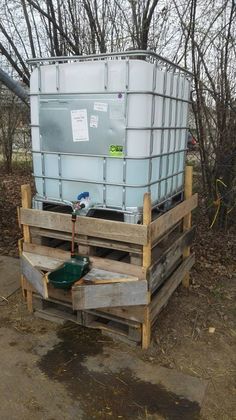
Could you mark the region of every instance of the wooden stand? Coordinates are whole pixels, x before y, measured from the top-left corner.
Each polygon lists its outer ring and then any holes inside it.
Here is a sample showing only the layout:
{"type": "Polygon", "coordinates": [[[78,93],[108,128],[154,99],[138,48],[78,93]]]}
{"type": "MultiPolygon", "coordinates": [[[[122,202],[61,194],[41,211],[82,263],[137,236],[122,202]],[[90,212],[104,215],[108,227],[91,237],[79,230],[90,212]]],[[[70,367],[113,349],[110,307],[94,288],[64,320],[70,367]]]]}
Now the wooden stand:
{"type": "Polygon", "coordinates": [[[88,327],[101,329],[106,332],[141,344],[145,350],[150,344],[152,327],[157,319],[158,315],[180,283],[183,282],[185,287],[189,287],[189,271],[194,263],[194,255],[189,252],[194,236],[194,228],[191,228],[191,212],[197,205],[197,194],[192,196],[192,168],[186,167],[185,200],[152,221],[151,197],[149,193],[144,194],[143,215],[143,225],[137,225],[100,219],[81,217],[77,219],[75,237],[76,243],[89,251],[90,269],[109,271],[109,278],[113,275],[114,279],[89,283],[86,279],[75,283],[71,289],[66,291],[53,288],[48,281],[48,273],[70,258],[69,248],[71,237],[71,215],[62,213],[36,210],[29,208],[31,201],[29,186],[22,186],[22,207],[19,212],[20,222],[23,226],[24,241],[19,243],[22,263],[22,286],[24,293],[26,289],[28,309],[45,318],[57,320],[68,319],[88,327]],[[34,240],[35,236],[51,239],[51,246],[38,245],[34,240]]]}

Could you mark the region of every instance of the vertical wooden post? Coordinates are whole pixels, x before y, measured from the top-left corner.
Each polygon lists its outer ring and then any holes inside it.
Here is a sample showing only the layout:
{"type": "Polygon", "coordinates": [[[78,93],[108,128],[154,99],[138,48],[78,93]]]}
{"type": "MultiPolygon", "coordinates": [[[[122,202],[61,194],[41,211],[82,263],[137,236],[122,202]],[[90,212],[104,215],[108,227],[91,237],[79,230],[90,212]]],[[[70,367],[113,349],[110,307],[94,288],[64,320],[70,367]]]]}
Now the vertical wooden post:
{"type": "MultiPolygon", "coordinates": [[[[192,195],[193,172],[193,167],[191,166],[186,166],[185,173],[185,180],[184,197],[185,199],[189,199],[192,195]]],[[[192,216],[190,211],[190,213],[186,215],[183,219],[183,231],[188,231],[191,227],[192,216]]],[[[189,287],[190,280],[190,276],[188,272],[184,278],[182,282],[183,286],[187,288],[189,287]]],[[[185,258],[189,256],[190,254],[190,248],[188,245],[183,251],[183,257],[185,258]]]]}
{"type": "MultiPolygon", "coordinates": [[[[149,229],[151,221],[152,214],[151,207],[151,194],[149,193],[145,193],[144,195],[143,210],[143,225],[146,225],[148,228],[148,237],[147,244],[143,246],[143,267],[148,268],[151,264],[151,253],[152,249],[151,246],[150,229],[149,229]]],[[[150,312],[149,305],[147,305],[144,310],[145,311],[144,318],[144,322],[142,325],[142,347],[143,349],[147,349],[149,347],[151,339],[151,331],[150,312]]]]}
{"type": "MultiPolygon", "coordinates": [[[[29,184],[26,184],[21,186],[22,203],[22,207],[25,208],[31,208],[32,202],[31,189],[29,184]]],[[[30,243],[31,241],[30,230],[29,226],[25,225],[23,225],[23,232],[24,242],[30,243]]],[[[32,313],[33,311],[32,295],[32,291],[31,290],[27,290],[27,307],[29,312],[32,313]]],[[[23,276],[21,278],[21,283],[23,286],[25,280],[23,276]]]]}
{"type": "MultiPolygon", "coordinates": [[[[24,286],[25,280],[24,282],[24,277],[21,273],[20,277],[20,281],[22,293],[23,299],[25,300],[27,296],[27,292],[25,287],[24,286]]],[[[18,245],[19,255],[21,258],[23,247],[23,243],[24,239],[22,238],[18,240],[18,245]]],[[[20,223],[20,219],[18,214],[18,220],[20,223]]]]}
{"type": "MultiPolygon", "coordinates": [[[[91,256],[96,255],[96,253],[95,248],[91,246],[78,243],[78,253],[81,255],[87,256],[91,256]]],[[[80,235],[81,238],[88,239],[88,236],[82,235],[80,235]]],[[[80,217],[79,215],[78,217],[80,217]]]]}
{"type": "Polygon", "coordinates": [[[151,264],[151,241],[149,229],[149,224],[150,226],[151,220],[151,195],[150,193],[146,193],[144,194],[143,211],[143,225],[144,225],[148,226],[148,239],[147,244],[143,246],[143,267],[148,268],[151,264]]]}
{"type": "MultiPolygon", "coordinates": [[[[31,208],[32,202],[31,189],[29,184],[27,184],[21,186],[22,205],[23,208],[31,208]]],[[[23,225],[23,232],[24,242],[28,242],[28,244],[31,240],[30,235],[30,231],[29,226],[25,225],[23,225]]]]}

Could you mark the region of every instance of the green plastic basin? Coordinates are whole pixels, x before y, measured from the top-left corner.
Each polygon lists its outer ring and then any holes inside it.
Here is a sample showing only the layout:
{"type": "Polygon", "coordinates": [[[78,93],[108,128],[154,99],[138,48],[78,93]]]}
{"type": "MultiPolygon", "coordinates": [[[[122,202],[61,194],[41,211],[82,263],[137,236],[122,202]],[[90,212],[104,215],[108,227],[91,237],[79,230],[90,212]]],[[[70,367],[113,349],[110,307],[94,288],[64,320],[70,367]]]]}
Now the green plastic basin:
{"type": "Polygon", "coordinates": [[[76,256],[65,262],[62,266],[49,274],[48,277],[49,282],[56,288],[64,289],[68,289],[77,281],[86,274],[89,270],[89,258],[87,257],[76,256]]]}

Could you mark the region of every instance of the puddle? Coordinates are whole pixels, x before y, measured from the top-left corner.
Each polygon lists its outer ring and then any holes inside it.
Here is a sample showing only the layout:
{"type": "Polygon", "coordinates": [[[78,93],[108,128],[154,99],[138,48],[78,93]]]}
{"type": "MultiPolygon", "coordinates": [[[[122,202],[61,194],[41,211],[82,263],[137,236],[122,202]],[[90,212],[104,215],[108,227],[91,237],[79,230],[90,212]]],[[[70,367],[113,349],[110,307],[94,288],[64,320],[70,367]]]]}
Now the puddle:
{"type": "Polygon", "coordinates": [[[39,363],[40,369],[51,379],[56,380],[65,385],[67,390],[75,399],[79,400],[82,409],[84,413],[84,420],[91,419],[145,419],[152,415],[158,415],[163,419],[176,420],[180,419],[191,420],[199,419],[200,408],[197,403],[181,398],[175,394],[168,391],[160,385],[138,380],[133,374],[132,370],[126,369],[117,373],[113,373],[109,370],[101,372],[90,371],[83,363],[88,356],[94,356],[103,352],[103,347],[108,347],[111,342],[99,332],[94,330],[89,330],[70,323],[68,323],[58,329],[58,337],[61,341],[57,344],[42,357],[39,363]]]}

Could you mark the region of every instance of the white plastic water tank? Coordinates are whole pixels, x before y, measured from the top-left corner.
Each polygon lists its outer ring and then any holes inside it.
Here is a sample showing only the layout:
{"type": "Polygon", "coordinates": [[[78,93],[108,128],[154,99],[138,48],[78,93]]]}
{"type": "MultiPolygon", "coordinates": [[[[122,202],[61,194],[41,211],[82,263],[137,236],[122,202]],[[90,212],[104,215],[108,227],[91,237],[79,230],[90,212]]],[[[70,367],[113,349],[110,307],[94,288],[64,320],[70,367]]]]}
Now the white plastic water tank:
{"type": "Polygon", "coordinates": [[[124,211],[138,212],[142,208],[143,194],[147,191],[151,191],[153,207],[170,198],[183,189],[183,175],[185,159],[187,120],[190,85],[190,79],[186,71],[166,62],[155,54],[147,52],[139,53],[133,53],[104,55],[100,57],[87,56],[83,57],[51,58],[49,64],[41,59],[30,62],[37,65],[32,72],[30,85],[33,163],[37,194],[36,199],[44,201],[73,201],[81,191],[89,191],[92,205],[118,209],[124,211]]]}

